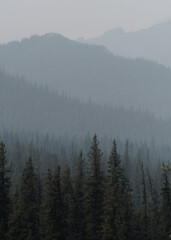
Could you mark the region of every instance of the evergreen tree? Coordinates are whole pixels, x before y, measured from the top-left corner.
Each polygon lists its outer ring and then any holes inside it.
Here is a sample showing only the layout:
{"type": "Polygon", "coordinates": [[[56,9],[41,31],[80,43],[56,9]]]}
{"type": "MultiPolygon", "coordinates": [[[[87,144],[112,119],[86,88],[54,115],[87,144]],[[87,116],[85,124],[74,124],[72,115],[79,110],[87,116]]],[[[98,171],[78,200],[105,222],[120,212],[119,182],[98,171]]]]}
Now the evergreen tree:
{"type": "Polygon", "coordinates": [[[0,239],[4,240],[7,239],[8,223],[9,216],[10,210],[10,188],[11,184],[9,175],[10,171],[8,167],[7,168],[6,150],[5,146],[1,141],[0,146],[0,239]]]}
{"type": "Polygon", "coordinates": [[[120,160],[117,151],[116,141],[113,142],[113,147],[109,158],[108,167],[108,175],[106,192],[105,197],[105,201],[104,222],[104,233],[103,238],[104,240],[111,239],[118,239],[118,230],[120,222],[120,212],[119,214],[120,208],[119,204],[120,202],[120,197],[119,193],[121,189],[120,188],[120,176],[121,178],[120,160]]]}
{"type": "Polygon", "coordinates": [[[41,232],[41,238],[46,240],[51,239],[52,239],[53,229],[52,223],[53,221],[53,212],[54,212],[53,208],[55,208],[55,202],[53,201],[52,188],[52,178],[53,178],[51,169],[48,169],[46,177],[42,195],[42,201],[40,218],[41,232]]]}
{"type": "Polygon", "coordinates": [[[57,168],[56,168],[53,175],[52,174],[51,170],[48,170],[43,197],[42,209],[41,216],[41,231],[42,239],[49,240],[64,240],[65,238],[65,234],[64,230],[65,230],[64,222],[64,218],[63,214],[64,214],[63,210],[64,210],[62,193],[61,184],[61,178],[60,167],[59,167],[57,168]]]}
{"type": "Polygon", "coordinates": [[[127,140],[125,145],[125,149],[123,157],[123,161],[126,175],[126,176],[130,181],[130,166],[131,168],[130,163],[129,148],[129,141],[127,140]]]}
{"type": "Polygon", "coordinates": [[[74,181],[75,185],[74,189],[75,205],[75,211],[74,215],[75,221],[75,231],[74,229],[75,235],[75,239],[79,240],[83,240],[86,239],[86,216],[85,212],[86,200],[86,193],[85,182],[86,174],[85,172],[86,166],[82,151],[81,151],[79,156],[77,165],[76,174],[74,181]]]}
{"type": "Polygon", "coordinates": [[[147,171],[149,183],[150,191],[150,201],[148,205],[149,225],[148,230],[149,228],[149,239],[152,240],[160,240],[159,231],[159,197],[156,189],[152,180],[148,168],[147,171]]]}
{"type": "Polygon", "coordinates": [[[22,152],[20,151],[23,151],[22,147],[20,143],[19,139],[17,139],[16,144],[15,143],[12,157],[12,161],[13,177],[13,184],[17,184],[21,179],[18,178],[21,177],[21,176],[20,172],[21,173],[24,166],[23,165],[22,152]]]}
{"type": "Polygon", "coordinates": [[[90,150],[88,155],[90,164],[88,173],[87,184],[87,234],[87,238],[90,240],[97,240],[101,239],[102,234],[103,216],[103,211],[104,189],[104,175],[101,169],[101,163],[102,153],[99,147],[99,145],[96,134],[94,135],[90,150]]]}
{"type": "Polygon", "coordinates": [[[136,156],[134,160],[134,163],[131,175],[131,180],[133,189],[133,193],[134,203],[136,208],[140,208],[142,201],[142,189],[141,187],[142,183],[142,179],[141,174],[142,176],[141,165],[141,154],[139,150],[138,149],[138,154],[137,152],[136,156]]]}
{"type": "Polygon", "coordinates": [[[122,219],[119,229],[120,229],[119,232],[120,239],[131,240],[132,240],[136,239],[135,228],[135,223],[136,219],[134,211],[133,199],[132,195],[132,191],[130,187],[129,181],[126,176],[125,169],[123,169],[125,168],[121,169],[121,194],[120,199],[121,217],[121,221],[122,219]]]}
{"type": "Polygon", "coordinates": [[[133,239],[133,210],[132,199],[128,182],[125,175],[124,169],[120,165],[121,163],[119,154],[117,152],[117,145],[115,140],[114,140],[112,149],[111,154],[109,159],[108,176],[106,192],[104,206],[105,204],[104,220],[105,218],[104,225],[104,232],[103,239],[105,240],[109,239],[114,240],[121,239],[119,240],[133,239]]]}
{"type": "Polygon", "coordinates": [[[75,202],[73,188],[71,176],[70,172],[70,168],[67,166],[63,174],[63,190],[64,208],[64,213],[65,229],[65,233],[66,239],[71,240],[76,238],[74,238],[75,228],[75,219],[74,215],[75,211],[75,202]]]}
{"type": "Polygon", "coordinates": [[[34,172],[34,168],[30,157],[29,159],[26,163],[25,167],[23,171],[21,185],[19,191],[19,195],[18,200],[14,207],[13,212],[10,219],[10,229],[9,236],[10,240],[35,240],[39,239],[39,225],[40,227],[39,218],[40,209],[41,195],[41,186],[39,176],[34,172]]]}
{"type": "Polygon", "coordinates": [[[142,240],[147,239],[149,239],[149,222],[148,207],[147,196],[147,192],[145,176],[144,167],[142,162],[141,165],[141,178],[142,194],[142,200],[138,214],[139,216],[139,231],[142,240]]]}
{"type": "Polygon", "coordinates": [[[161,195],[162,196],[161,203],[161,210],[160,208],[161,214],[161,221],[160,219],[161,225],[161,238],[164,239],[169,240],[171,235],[171,191],[168,174],[167,169],[166,170],[164,163],[163,165],[163,185],[161,195]]]}

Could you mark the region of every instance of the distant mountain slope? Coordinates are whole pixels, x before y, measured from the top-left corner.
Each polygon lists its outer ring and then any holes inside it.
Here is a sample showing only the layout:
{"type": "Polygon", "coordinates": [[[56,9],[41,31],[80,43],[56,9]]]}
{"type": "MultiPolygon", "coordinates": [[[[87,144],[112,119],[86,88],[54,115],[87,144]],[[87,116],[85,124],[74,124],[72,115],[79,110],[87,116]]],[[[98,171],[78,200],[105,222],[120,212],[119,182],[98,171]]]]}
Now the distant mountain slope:
{"type": "Polygon", "coordinates": [[[4,129],[19,133],[21,131],[30,133],[33,132],[38,132],[44,134],[48,133],[50,135],[52,134],[56,136],[68,134],[68,136],[82,136],[88,133],[93,134],[96,132],[99,136],[118,137],[122,139],[128,138],[133,141],[138,140],[150,140],[153,138],[158,143],[162,144],[167,143],[171,143],[171,122],[158,120],[146,112],[142,113],[138,112],[139,111],[127,110],[127,111],[120,107],[115,108],[109,107],[104,107],[89,103],[83,103],[76,99],[67,98],[67,97],[37,86],[27,83],[21,79],[15,78],[0,72],[0,131],[4,129]]]}
{"type": "Polygon", "coordinates": [[[126,32],[121,28],[113,29],[106,32],[101,36],[93,39],[83,40],[80,41],[92,44],[102,45],[106,47],[115,54],[120,56],[129,57],[133,58],[142,57],[146,59],[157,61],[167,66],[171,67],[171,28],[171,20],[163,23],[155,25],[147,29],[143,29],[135,32],[126,32]]]}
{"type": "Polygon", "coordinates": [[[56,34],[47,34],[41,37],[36,36],[19,42],[12,42],[6,45],[0,45],[0,66],[4,66],[5,70],[12,74],[25,75],[26,79],[35,82],[46,84],[59,92],[63,91],[68,95],[78,97],[85,100],[90,99],[95,102],[104,104],[107,103],[114,105],[120,105],[128,108],[133,106],[137,109],[146,109],[162,116],[167,116],[171,117],[171,110],[170,106],[171,98],[171,71],[163,66],[144,60],[131,60],[115,56],[109,52],[106,48],[97,46],[92,46],[75,42],[56,34]]]}

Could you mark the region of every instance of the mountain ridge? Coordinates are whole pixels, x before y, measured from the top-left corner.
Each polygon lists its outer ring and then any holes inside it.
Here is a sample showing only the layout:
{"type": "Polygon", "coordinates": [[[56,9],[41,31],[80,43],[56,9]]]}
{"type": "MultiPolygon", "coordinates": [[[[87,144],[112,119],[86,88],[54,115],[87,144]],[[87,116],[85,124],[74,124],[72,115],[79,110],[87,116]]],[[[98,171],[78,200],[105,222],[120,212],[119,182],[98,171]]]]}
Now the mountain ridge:
{"type": "Polygon", "coordinates": [[[82,42],[90,44],[95,44],[105,46],[107,49],[115,54],[125,57],[136,58],[144,58],[148,60],[157,61],[161,64],[171,67],[171,57],[168,55],[171,50],[170,44],[171,38],[171,20],[162,23],[156,24],[148,28],[127,32],[120,28],[119,27],[120,31],[117,31],[117,29],[111,29],[100,36],[95,38],[89,39],[85,39],[87,40],[82,39],[81,43],[82,42]]]}
{"type": "Polygon", "coordinates": [[[31,133],[46,134],[57,136],[63,135],[74,136],[84,136],[88,134],[92,135],[95,133],[102,137],[104,136],[113,137],[118,137],[122,140],[128,139],[135,141],[146,141],[150,142],[154,138],[156,143],[163,144],[167,144],[171,143],[171,121],[168,121],[155,118],[151,113],[136,111],[132,109],[126,110],[122,107],[102,106],[87,102],[82,102],[78,99],[75,99],[59,94],[55,91],[51,91],[45,88],[37,86],[27,82],[23,79],[17,78],[0,71],[0,132],[5,130],[8,132],[12,129],[13,133],[20,133],[25,132],[31,134],[31,133]]]}
{"type": "Polygon", "coordinates": [[[0,45],[0,66],[13,75],[24,76],[28,81],[35,82],[40,85],[46,85],[51,89],[56,89],[59,93],[63,92],[70,96],[86,100],[91,99],[93,102],[101,104],[110,104],[114,106],[119,105],[129,109],[132,105],[136,109],[148,110],[154,113],[158,116],[165,117],[171,117],[170,103],[171,99],[170,95],[171,87],[171,70],[159,64],[141,59],[132,60],[113,55],[104,46],[91,46],[70,40],[58,34],[47,34],[43,36],[34,36],[30,39],[26,39],[20,42],[14,42],[7,45],[0,45]]]}

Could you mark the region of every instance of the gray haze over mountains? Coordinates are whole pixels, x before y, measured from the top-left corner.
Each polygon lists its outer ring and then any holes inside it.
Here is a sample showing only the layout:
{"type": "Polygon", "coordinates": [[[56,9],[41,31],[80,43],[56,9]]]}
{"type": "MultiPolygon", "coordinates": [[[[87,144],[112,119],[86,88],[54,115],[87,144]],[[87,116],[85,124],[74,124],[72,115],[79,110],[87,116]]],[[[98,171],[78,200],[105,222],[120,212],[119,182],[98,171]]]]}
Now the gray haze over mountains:
{"type": "Polygon", "coordinates": [[[96,133],[101,137],[105,136],[109,138],[117,137],[122,140],[128,139],[132,141],[146,141],[149,143],[153,139],[157,144],[164,145],[171,144],[171,121],[161,120],[157,119],[152,115],[146,112],[135,111],[131,109],[126,111],[123,107],[116,107],[102,106],[91,103],[84,103],[77,99],[69,98],[54,91],[50,91],[44,88],[28,83],[22,79],[11,76],[0,71],[0,133],[13,131],[14,135],[16,133],[20,136],[25,134],[29,136],[34,133],[35,134],[55,136],[65,136],[74,137],[72,136],[84,137],[88,134],[92,135],[96,133]]]}
{"type": "Polygon", "coordinates": [[[142,28],[146,28],[170,16],[171,16],[171,0],[142,0],[91,0],[37,0],[1,0],[0,15],[0,26],[1,32],[0,39],[0,43],[8,42],[12,40],[28,37],[34,34],[38,34],[41,35],[48,32],[57,32],[72,39],[75,39],[81,36],[88,38],[98,36],[107,29],[116,28],[118,24],[124,27],[128,31],[134,31],[142,28]]]}
{"type": "MultiPolygon", "coordinates": [[[[93,102],[104,105],[121,106],[128,109],[132,107],[136,109],[147,110],[162,118],[171,117],[171,111],[170,107],[171,97],[171,70],[159,64],[145,60],[132,60],[116,56],[111,53],[104,47],[84,44],[72,41],[58,34],[47,34],[43,36],[34,36],[30,39],[26,39],[20,42],[12,42],[6,45],[0,45],[0,67],[10,74],[20,76],[24,75],[26,80],[37,83],[41,85],[46,85],[51,89],[56,89],[59,93],[63,92],[69,96],[76,97],[86,101],[91,99],[93,102]]],[[[119,29],[119,36],[123,32],[119,29]]]]}
{"type": "Polygon", "coordinates": [[[81,39],[78,41],[84,42],[90,44],[103,45],[116,55],[132,58],[144,58],[149,60],[156,61],[167,66],[171,67],[171,20],[160,24],[157,24],[149,28],[133,32],[125,32],[121,27],[107,31],[103,35],[99,37],[85,40],[81,39]]]}

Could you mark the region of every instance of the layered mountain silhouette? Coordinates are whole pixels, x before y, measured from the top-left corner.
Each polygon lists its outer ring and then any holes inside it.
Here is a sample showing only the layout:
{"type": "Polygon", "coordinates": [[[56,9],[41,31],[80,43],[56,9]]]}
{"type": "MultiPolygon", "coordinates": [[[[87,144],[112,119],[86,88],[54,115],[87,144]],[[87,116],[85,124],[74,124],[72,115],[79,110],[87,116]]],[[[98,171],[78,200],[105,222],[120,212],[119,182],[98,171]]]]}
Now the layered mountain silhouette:
{"type": "Polygon", "coordinates": [[[171,39],[171,20],[166,22],[155,25],[147,29],[143,29],[135,32],[126,32],[120,27],[116,29],[112,29],[106,32],[101,36],[96,38],[84,40],[85,39],[80,39],[80,41],[85,42],[89,44],[93,44],[102,45],[108,48],[112,52],[117,55],[133,58],[139,58],[139,57],[151,60],[156,61],[167,66],[171,67],[171,43],[170,45],[171,39]]]}
{"type": "Polygon", "coordinates": [[[23,133],[29,134],[33,133],[54,135],[55,136],[65,135],[72,136],[83,136],[96,133],[100,136],[117,137],[123,140],[127,138],[133,141],[137,140],[148,141],[154,139],[156,143],[163,144],[167,144],[171,143],[171,122],[157,119],[147,112],[143,112],[131,110],[126,110],[121,107],[112,107],[102,106],[90,103],[84,103],[77,99],[69,98],[54,91],[28,83],[22,79],[11,76],[0,71],[0,132],[7,131],[7,132],[11,131],[18,134],[23,133]]]}
{"type": "MultiPolygon", "coordinates": [[[[141,59],[135,60],[128,59],[116,56],[111,53],[104,47],[84,44],[72,41],[58,34],[47,34],[43,36],[34,36],[29,39],[22,40],[21,42],[14,42],[4,45],[0,45],[0,65],[2,69],[16,76],[25,76],[26,80],[47,86],[51,89],[56,89],[59,93],[63,92],[69,96],[76,97],[86,101],[91,99],[91,101],[100,104],[108,104],[114,106],[122,106],[126,108],[132,107],[136,109],[147,110],[152,112],[161,117],[171,117],[171,111],[170,105],[171,99],[171,70],[159,64],[141,59]]],[[[118,29],[119,35],[123,34],[122,30],[118,29]]]]}

